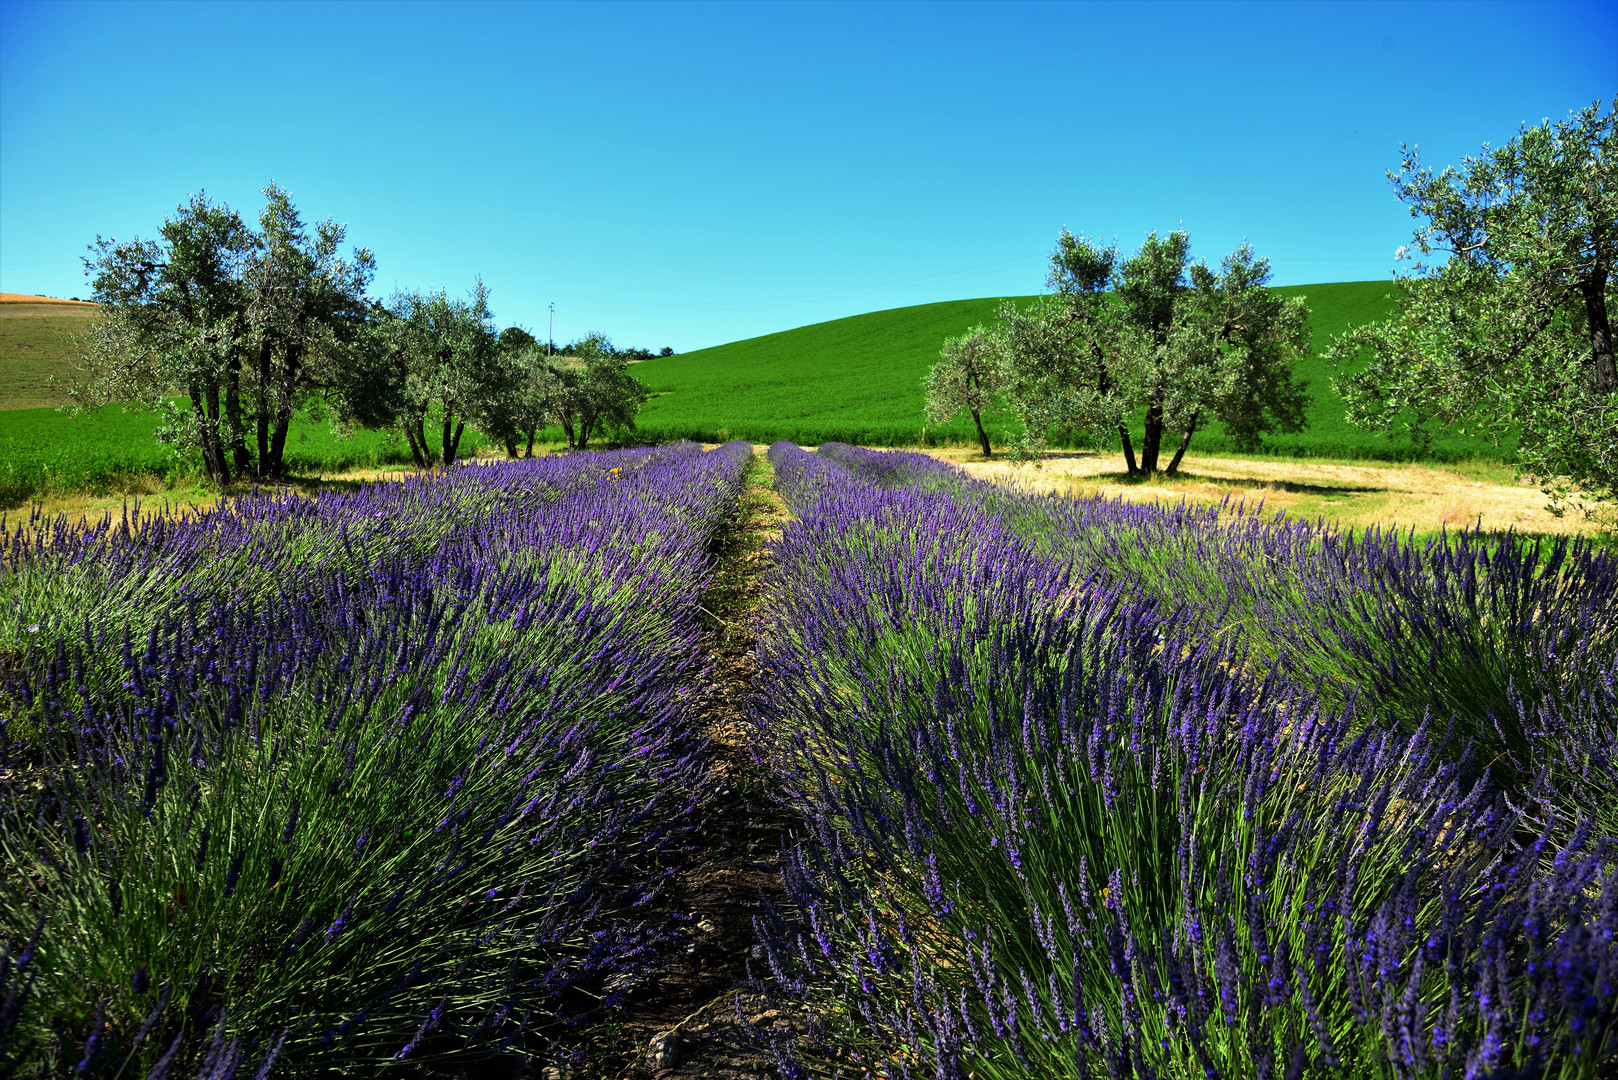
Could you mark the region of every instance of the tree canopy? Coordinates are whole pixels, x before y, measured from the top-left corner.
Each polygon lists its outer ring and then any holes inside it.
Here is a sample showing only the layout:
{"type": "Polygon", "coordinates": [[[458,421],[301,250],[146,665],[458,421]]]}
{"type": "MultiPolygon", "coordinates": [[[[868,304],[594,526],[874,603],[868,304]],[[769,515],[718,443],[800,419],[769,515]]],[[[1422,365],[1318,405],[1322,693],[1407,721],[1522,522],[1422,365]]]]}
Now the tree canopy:
{"type": "Polygon", "coordinates": [[[1516,138],[1436,174],[1421,163],[1416,146],[1405,147],[1399,173],[1389,173],[1396,195],[1418,222],[1409,249],[1412,266],[1395,278],[1397,314],[1386,322],[1354,328],[1333,342],[1330,356],[1346,370],[1335,382],[1353,422],[1392,434],[1403,430],[1419,443],[1429,440],[1435,427],[1517,438],[1516,459],[1523,472],[1537,476],[1558,507],[1582,497],[1609,503],[1618,497],[1618,381],[1610,318],[1615,298],[1613,270],[1618,244],[1618,142],[1614,108],[1595,103],[1562,121],[1521,128],[1516,138]]]}
{"type": "Polygon", "coordinates": [[[179,206],[152,239],[96,239],[84,263],[102,312],[68,393],[79,407],[95,408],[115,401],[147,407],[168,415],[159,437],[199,453],[205,473],[217,483],[281,477],[290,422],[300,408],[328,415],[342,428],[361,426],[398,431],[418,467],[455,462],[468,422],[502,442],[513,457],[524,438],[531,454],[539,427],[558,422],[577,448],[607,431],[633,431],[635,413],[648,394],[629,374],[627,363],[654,356],[649,350],[618,350],[604,335],[593,334],[556,355],[521,326],[497,331],[481,279],[463,300],[439,290],[397,292],[385,303],[367,296],[376,264],[368,249],[343,250],[347,228],[330,220],[307,226],[286,190],[271,182],[256,230],[228,207],[200,193],[179,206]]]}
{"type": "Polygon", "coordinates": [[[1024,310],[1008,303],[999,309],[1001,377],[1007,403],[1023,422],[1025,432],[1016,448],[1019,457],[1036,453],[1053,427],[1081,428],[1105,444],[1118,440],[1131,476],[1158,472],[1164,433],[1179,433],[1180,441],[1165,471],[1175,473],[1196,431],[1215,419],[1223,423],[1241,448],[1256,449],[1267,431],[1301,431],[1308,394],[1292,375],[1292,365],[1307,347],[1307,308],[1302,298],[1283,300],[1268,290],[1269,264],[1245,245],[1226,258],[1217,272],[1190,258],[1190,237],[1181,230],[1160,238],[1154,231],[1131,257],[1063,229],[1046,279],[1054,294],[1024,310]],[[1136,415],[1144,417],[1139,458],[1129,424],[1136,415]]]}
{"type": "Polygon", "coordinates": [[[592,333],[567,347],[563,354],[551,358],[550,367],[552,382],[551,411],[566,433],[570,448],[586,449],[592,435],[614,430],[633,432],[637,410],[649,397],[648,391],[629,373],[626,355],[615,348],[605,334],[592,333]]]}
{"type": "Polygon", "coordinates": [[[267,201],[256,232],[236,212],[200,193],[179,206],[160,228],[158,239],[119,242],[98,237],[84,262],[103,313],[69,394],[81,406],[96,407],[115,400],[143,405],[169,414],[162,436],[178,444],[196,446],[209,477],[227,483],[236,475],[264,478],[280,475],[289,419],[302,398],[311,391],[365,319],[366,297],[374,265],[370,252],[357,248],[345,259],[340,252],[347,230],[328,219],[309,231],[286,192],[273,183],[263,190],[267,201]],[[177,389],[189,398],[190,410],[176,407],[170,397],[177,389]],[[251,450],[246,440],[250,431],[257,435],[251,450]]]}
{"type": "Polygon", "coordinates": [[[488,291],[479,279],[465,300],[451,299],[445,291],[395,293],[388,307],[392,315],[386,346],[393,355],[402,390],[398,397],[398,421],[418,467],[455,462],[468,417],[487,409],[487,398],[499,392],[501,381],[498,341],[488,303],[488,291]],[[436,454],[428,441],[426,426],[429,414],[435,414],[441,429],[436,454]]]}
{"type": "Polygon", "coordinates": [[[944,423],[964,409],[969,412],[974,422],[982,453],[987,457],[992,454],[991,444],[982,422],[981,414],[994,405],[1001,388],[1000,344],[991,330],[980,325],[972,328],[963,335],[945,340],[938,360],[925,379],[925,410],[929,422],[944,423]]]}

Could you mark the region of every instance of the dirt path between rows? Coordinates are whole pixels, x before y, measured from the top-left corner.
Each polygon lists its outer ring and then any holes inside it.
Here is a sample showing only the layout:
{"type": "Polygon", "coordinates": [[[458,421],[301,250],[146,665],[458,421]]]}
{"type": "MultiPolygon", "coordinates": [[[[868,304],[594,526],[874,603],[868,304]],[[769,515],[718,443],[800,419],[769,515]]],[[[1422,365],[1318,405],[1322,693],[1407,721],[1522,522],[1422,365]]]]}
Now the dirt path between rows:
{"type": "Polygon", "coordinates": [[[702,602],[702,649],[709,672],[697,706],[699,730],[711,742],[713,783],[695,812],[700,823],[691,860],[666,894],[665,908],[690,914],[687,946],[650,990],[635,994],[619,1017],[598,1022],[589,1035],[591,1062],[573,1072],[544,1068],[541,1080],[686,1077],[734,1080],[775,1075],[769,1056],[747,1045],[737,1021],[737,1004],[751,1023],[767,1025],[776,1017],[767,1000],[743,988],[755,939],[751,920],[761,909],[760,892],[780,897],[780,849],[794,822],[773,797],[751,755],[746,710],[756,672],[754,654],[762,577],[788,512],[773,487],[773,470],[762,453],[756,452],[745,477],[737,520],[716,539],[716,575],[702,602]]]}

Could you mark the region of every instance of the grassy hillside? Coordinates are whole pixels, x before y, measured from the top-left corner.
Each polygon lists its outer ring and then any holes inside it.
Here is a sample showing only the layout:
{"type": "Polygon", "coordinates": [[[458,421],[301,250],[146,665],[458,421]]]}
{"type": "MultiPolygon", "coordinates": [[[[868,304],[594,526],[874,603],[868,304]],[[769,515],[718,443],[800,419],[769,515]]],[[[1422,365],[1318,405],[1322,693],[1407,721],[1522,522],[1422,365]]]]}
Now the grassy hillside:
{"type": "MultiPolygon", "coordinates": [[[[927,426],[922,415],[922,381],[945,338],[992,319],[999,300],[983,297],[869,313],[637,364],[632,370],[655,393],[640,417],[642,438],[691,438],[711,442],[741,437],[762,443],[784,438],[811,445],[833,439],[869,445],[969,444],[975,441],[968,417],[943,426],[927,426]]],[[[45,379],[70,369],[93,306],[6,295],[0,299],[0,505],[14,505],[37,493],[72,490],[115,491],[139,475],[173,478],[194,473],[196,465],[153,440],[157,417],[112,409],[77,419],[45,407],[62,402],[45,379]]],[[[1351,428],[1343,420],[1343,405],[1330,387],[1331,367],[1313,355],[1298,367],[1315,395],[1308,428],[1299,435],[1270,438],[1272,452],[1301,456],[1408,460],[1415,456],[1406,441],[1392,441],[1351,428]]],[[[394,463],[407,459],[403,445],[391,436],[362,432],[350,440],[336,440],[323,423],[299,419],[288,449],[288,465],[297,470],[394,463]]],[[[1348,325],[1381,317],[1389,311],[1386,282],[1358,282],[1289,287],[1278,291],[1308,296],[1317,352],[1348,325]]],[[[1500,456],[1485,439],[1438,440],[1428,458],[1440,461],[1500,456]]],[[[1218,425],[1197,434],[1192,450],[1207,453],[1233,449],[1218,425]]],[[[1004,441],[1015,421],[993,414],[985,420],[995,440],[1004,441]]]]}
{"type": "Polygon", "coordinates": [[[59,390],[50,386],[47,381],[51,375],[65,376],[71,369],[80,350],[78,339],[98,312],[97,305],[0,293],[0,410],[21,409],[64,404],[66,400],[59,390]]]}
{"type": "MultiPolygon", "coordinates": [[[[922,381],[945,338],[992,319],[999,300],[984,298],[893,309],[817,324],[639,364],[633,371],[656,394],[640,415],[643,434],[653,438],[687,437],[711,441],[740,437],[763,443],[783,438],[811,444],[831,439],[873,445],[972,443],[971,421],[964,415],[945,427],[926,426],[922,414],[922,381]]],[[[1344,423],[1342,402],[1329,386],[1333,369],[1315,354],[1299,364],[1299,371],[1315,395],[1307,430],[1296,436],[1275,436],[1266,441],[1273,452],[1301,456],[1412,459],[1410,444],[1363,432],[1344,423]]],[[[1347,282],[1280,288],[1279,293],[1308,297],[1317,353],[1349,325],[1382,317],[1391,311],[1386,282],[1347,282]]],[[[1441,461],[1500,455],[1486,440],[1451,438],[1437,441],[1430,456],[1441,461]]],[[[1192,447],[1204,453],[1234,448],[1219,425],[1197,435],[1192,447]]],[[[996,415],[985,422],[998,442],[1015,422],[996,415]]]]}

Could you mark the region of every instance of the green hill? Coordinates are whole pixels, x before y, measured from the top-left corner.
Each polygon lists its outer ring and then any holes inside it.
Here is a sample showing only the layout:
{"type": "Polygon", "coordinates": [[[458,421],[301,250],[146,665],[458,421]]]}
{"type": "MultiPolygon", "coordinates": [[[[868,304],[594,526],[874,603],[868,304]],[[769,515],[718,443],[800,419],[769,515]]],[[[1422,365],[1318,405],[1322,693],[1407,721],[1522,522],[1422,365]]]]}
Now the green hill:
{"type": "MultiPolygon", "coordinates": [[[[871,445],[970,444],[975,441],[969,416],[942,427],[924,425],[922,379],[936,359],[942,341],[994,316],[999,299],[983,298],[892,309],[816,324],[638,364],[633,371],[655,394],[640,415],[640,429],[647,438],[790,440],[806,444],[835,440],[871,445]]],[[[1335,370],[1318,356],[1332,337],[1353,324],[1375,320],[1392,312],[1387,282],[1344,282],[1278,288],[1278,293],[1308,297],[1316,354],[1299,363],[1299,373],[1315,394],[1307,429],[1298,435],[1273,436],[1265,441],[1271,452],[1300,456],[1405,459],[1417,456],[1406,440],[1395,441],[1351,427],[1344,420],[1342,403],[1329,384],[1335,370]]],[[[1500,452],[1483,439],[1437,439],[1428,458],[1440,460],[1500,457],[1500,452]]],[[[1233,448],[1221,425],[1197,434],[1192,451],[1227,451],[1233,448]]],[[[985,418],[997,443],[1016,422],[1007,416],[985,418]]]]}
{"type": "Polygon", "coordinates": [[[49,384],[50,376],[67,376],[82,349],[81,338],[98,312],[97,306],[0,293],[0,406],[0,410],[21,409],[65,404],[67,399],[60,389],[49,384]]]}
{"type": "MultiPolygon", "coordinates": [[[[655,394],[639,417],[642,438],[717,441],[740,437],[763,443],[786,438],[806,445],[835,440],[872,445],[973,444],[975,439],[967,416],[941,427],[924,424],[922,382],[945,338],[992,319],[1000,300],[983,297],[868,313],[637,364],[632,370],[655,394]]],[[[45,379],[70,368],[92,307],[19,303],[9,298],[0,307],[0,505],[13,504],[44,490],[114,488],[132,474],[188,473],[193,465],[153,440],[157,416],[111,410],[77,419],[43,406],[62,400],[45,379]]],[[[1271,452],[1310,457],[1409,459],[1416,456],[1408,441],[1392,441],[1346,425],[1341,401],[1330,387],[1331,367],[1313,355],[1298,365],[1315,396],[1305,432],[1266,440],[1271,452]]],[[[1347,326],[1385,316],[1391,309],[1386,282],[1347,282],[1281,288],[1280,293],[1308,297],[1317,352],[1347,326]]],[[[351,440],[335,440],[324,424],[300,417],[288,458],[294,469],[404,461],[404,447],[391,433],[360,433],[351,440]]],[[[1439,439],[1426,457],[1435,460],[1500,457],[1486,439],[1439,439]]],[[[1230,451],[1233,446],[1218,425],[1196,435],[1192,452],[1230,451]]],[[[998,443],[1016,426],[1010,417],[991,415],[985,422],[998,443]]]]}

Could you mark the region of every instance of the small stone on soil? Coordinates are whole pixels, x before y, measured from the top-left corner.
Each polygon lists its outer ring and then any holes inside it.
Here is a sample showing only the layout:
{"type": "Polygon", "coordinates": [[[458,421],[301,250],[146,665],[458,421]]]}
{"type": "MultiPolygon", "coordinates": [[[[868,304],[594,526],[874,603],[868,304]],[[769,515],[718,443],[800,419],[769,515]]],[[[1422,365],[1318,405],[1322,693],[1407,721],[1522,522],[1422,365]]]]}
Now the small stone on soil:
{"type": "Polygon", "coordinates": [[[648,1062],[652,1068],[658,1070],[673,1069],[677,1063],[680,1046],[680,1038],[678,1032],[672,1030],[659,1033],[651,1039],[648,1049],[648,1062]]]}

